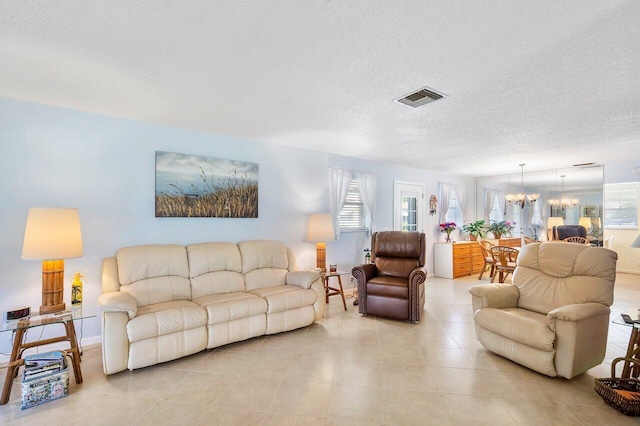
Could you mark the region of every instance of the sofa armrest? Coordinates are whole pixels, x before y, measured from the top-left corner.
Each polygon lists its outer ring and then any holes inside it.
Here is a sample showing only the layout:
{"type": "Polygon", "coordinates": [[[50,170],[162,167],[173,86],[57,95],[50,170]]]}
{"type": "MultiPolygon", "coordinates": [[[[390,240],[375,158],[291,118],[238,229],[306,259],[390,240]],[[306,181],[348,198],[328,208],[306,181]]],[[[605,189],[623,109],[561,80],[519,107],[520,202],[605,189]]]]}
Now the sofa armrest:
{"type": "Polygon", "coordinates": [[[134,297],[125,292],[120,291],[116,292],[111,292],[105,293],[99,296],[98,302],[103,312],[123,312],[127,313],[129,320],[133,319],[137,313],[137,307],[134,297]]]}
{"type": "Polygon", "coordinates": [[[485,284],[474,286],[469,289],[469,292],[472,296],[473,312],[475,313],[478,309],[485,308],[516,308],[519,297],[519,291],[514,285],[508,284],[485,284]]]}
{"type": "Polygon", "coordinates": [[[286,285],[294,285],[300,287],[304,289],[310,289],[314,281],[320,280],[320,276],[318,272],[314,271],[291,271],[287,273],[285,281],[286,285]]]}
{"type": "Polygon", "coordinates": [[[610,309],[606,305],[598,303],[586,303],[567,305],[550,311],[547,316],[549,328],[555,332],[556,336],[555,348],[556,352],[554,362],[557,375],[570,379],[590,368],[599,364],[604,360],[607,342],[610,309]]]}
{"type": "Polygon", "coordinates": [[[562,306],[551,311],[547,314],[548,322],[551,329],[555,331],[556,327],[556,322],[559,320],[564,321],[577,322],[601,315],[610,313],[610,308],[604,304],[598,303],[586,303],[582,304],[574,304],[562,306]]]}

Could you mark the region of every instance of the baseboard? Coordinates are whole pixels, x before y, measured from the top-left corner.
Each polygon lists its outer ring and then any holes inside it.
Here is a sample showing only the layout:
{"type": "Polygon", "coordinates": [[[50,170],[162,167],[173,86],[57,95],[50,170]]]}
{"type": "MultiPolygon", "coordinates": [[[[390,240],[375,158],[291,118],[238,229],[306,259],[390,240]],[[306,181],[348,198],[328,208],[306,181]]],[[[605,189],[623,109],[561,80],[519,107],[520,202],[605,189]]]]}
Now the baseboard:
{"type": "MultiPolygon", "coordinates": [[[[62,350],[69,349],[69,343],[67,342],[52,343],[54,344],[40,346],[26,350],[23,354],[24,355],[35,353],[40,353],[49,351],[54,350],[62,350]]],[[[97,345],[101,344],[101,336],[94,336],[81,339],[78,343],[82,349],[86,349],[94,347],[97,345]]],[[[0,354],[0,368],[8,367],[7,366],[10,358],[10,354],[0,354]]]]}

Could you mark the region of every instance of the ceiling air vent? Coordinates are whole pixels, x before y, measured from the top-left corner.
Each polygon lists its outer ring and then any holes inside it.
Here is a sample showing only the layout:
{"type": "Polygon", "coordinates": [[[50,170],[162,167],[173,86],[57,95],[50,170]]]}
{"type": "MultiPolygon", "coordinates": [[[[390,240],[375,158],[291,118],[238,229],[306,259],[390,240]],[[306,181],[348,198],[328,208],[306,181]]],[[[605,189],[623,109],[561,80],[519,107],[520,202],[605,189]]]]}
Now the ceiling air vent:
{"type": "Polygon", "coordinates": [[[404,104],[414,108],[417,108],[446,97],[448,96],[444,94],[436,91],[426,86],[407,95],[393,101],[404,104]]]}

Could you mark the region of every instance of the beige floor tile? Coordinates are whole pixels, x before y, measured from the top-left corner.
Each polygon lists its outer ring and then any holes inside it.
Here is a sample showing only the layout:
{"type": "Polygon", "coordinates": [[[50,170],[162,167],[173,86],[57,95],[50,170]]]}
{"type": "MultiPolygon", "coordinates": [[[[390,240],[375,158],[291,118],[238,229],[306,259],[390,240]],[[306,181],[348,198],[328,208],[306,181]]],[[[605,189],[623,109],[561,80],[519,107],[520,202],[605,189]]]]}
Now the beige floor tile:
{"type": "MultiPolygon", "coordinates": [[[[214,406],[212,407],[206,407],[199,409],[200,419],[196,424],[200,426],[233,426],[237,425],[248,426],[256,426],[261,425],[267,416],[267,411],[261,411],[233,408],[235,407],[226,407],[214,406]]],[[[174,423],[177,424],[189,424],[185,422],[174,423]]]]}
{"type": "Polygon", "coordinates": [[[571,413],[566,405],[552,402],[548,402],[536,401],[528,399],[511,398],[509,399],[503,399],[502,403],[518,425],[543,426],[577,426],[582,424],[571,413]]]}
{"type": "Polygon", "coordinates": [[[627,416],[619,412],[615,409],[603,403],[599,406],[589,406],[569,405],[568,409],[578,420],[583,425],[595,425],[636,426],[640,425],[640,419],[637,417],[633,417],[627,416]]]}
{"type": "Polygon", "coordinates": [[[337,361],[336,367],[332,384],[362,386],[367,387],[382,388],[383,384],[383,378],[381,373],[380,362],[376,359],[367,358],[355,359],[344,358],[337,361]]]}
{"type": "Polygon", "coordinates": [[[289,414],[268,414],[264,419],[261,424],[261,426],[297,426],[301,425],[312,426],[325,426],[325,417],[297,416],[289,414]]]}
{"type": "Polygon", "coordinates": [[[435,367],[440,367],[473,368],[473,364],[469,360],[462,349],[442,348],[437,348],[433,347],[426,349],[422,349],[423,356],[426,360],[427,365],[435,367]]]}
{"type": "Polygon", "coordinates": [[[295,416],[321,418],[326,417],[330,398],[332,385],[328,384],[308,383],[302,383],[283,381],[275,396],[270,408],[270,414],[290,414],[295,416]]]}
{"type": "Polygon", "coordinates": [[[494,426],[497,425],[515,425],[517,424],[503,404],[500,398],[460,395],[452,395],[443,395],[444,405],[453,423],[459,425],[469,424],[494,426]]]}
{"type": "Polygon", "coordinates": [[[385,392],[381,387],[373,386],[364,386],[332,385],[331,394],[328,410],[328,417],[341,420],[358,421],[365,419],[373,424],[388,424],[387,405],[387,400],[385,392]]]}
{"type": "Polygon", "coordinates": [[[136,421],[135,425],[147,425],[151,426],[162,425],[193,424],[197,424],[201,419],[202,415],[197,406],[189,403],[161,400],[154,405],[136,421]]]}
{"type": "Polygon", "coordinates": [[[233,408],[261,411],[265,411],[269,409],[276,395],[276,391],[281,386],[282,380],[260,377],[248,377],[238,376],[231,380],[222,382],[216,389],[217,393],[217,397],[213,405],[220,407],[235,407],[233,408]]]}
{"type": "Polygon", "coordinates": [[[442,367],[429,367],[428,370],[433,378],[438,392],[448,394],[472,395],[483,396],[496,396],[496,391],[482,375],[480,371],[471,369],[452,368],[442,367]]]}
{"type": "Polygon", "coordinates": [[[436,385],[428,369],[424,366],[407,365],[401,362],[396,363],[380,363],[380,370],[384,389],[389,392],[391,391],[396,392],[396,391],[413,392],[419,391],[426,392],[436,392],[436,385]]]}
{"type": "Polygon", "coordinates": [[[432,392],[413,391],[409,392],[401,391],[393,391],[387,390],[387,399],[389,420],[389,424],[396,425],[440,425],[445,426],[454,424],[451,419],[445,407],[443,395],[438,393],[432,392]]]}

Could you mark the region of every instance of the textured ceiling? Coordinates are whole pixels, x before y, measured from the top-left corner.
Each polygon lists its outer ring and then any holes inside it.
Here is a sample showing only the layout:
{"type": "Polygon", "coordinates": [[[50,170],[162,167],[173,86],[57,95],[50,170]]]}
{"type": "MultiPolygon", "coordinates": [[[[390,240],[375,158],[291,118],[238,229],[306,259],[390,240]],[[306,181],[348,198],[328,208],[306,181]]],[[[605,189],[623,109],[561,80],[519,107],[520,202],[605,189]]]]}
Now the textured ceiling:
{"type": "Polygon", "coordinates": [[[0,96],[109,115],[383,161],[444,172],[478,176],[520,172],[519,163],[526,163],[526,171],[567,167],[577,163],[640,160],[640,3],[636,0],[527,1],[489,0],[472,2],[377,0],[309,0],[211,1],[207,0],[73,1],[3,0],[0,4],[0,96]],[[416,110],[392,101],[425,85],[447,94],[447,98],[416,110]]]}

